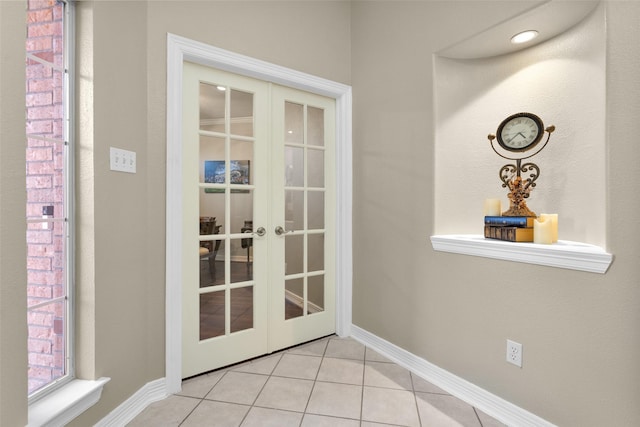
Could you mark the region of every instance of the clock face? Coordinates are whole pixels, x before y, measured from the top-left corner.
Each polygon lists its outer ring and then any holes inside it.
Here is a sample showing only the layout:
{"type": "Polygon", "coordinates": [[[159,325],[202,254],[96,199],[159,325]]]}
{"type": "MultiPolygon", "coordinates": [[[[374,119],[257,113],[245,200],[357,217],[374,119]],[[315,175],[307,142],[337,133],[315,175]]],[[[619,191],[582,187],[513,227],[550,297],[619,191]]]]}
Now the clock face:
{"type": "Polygon", "coordinates": [[[509,151],[519,152],[528,150],[534,147],[541,139],[543,135],[543,123],[539,117],[530,113],[517,113],[505,119],[500,125],[497,132],[497,140],[501,147],[509,151]]]}

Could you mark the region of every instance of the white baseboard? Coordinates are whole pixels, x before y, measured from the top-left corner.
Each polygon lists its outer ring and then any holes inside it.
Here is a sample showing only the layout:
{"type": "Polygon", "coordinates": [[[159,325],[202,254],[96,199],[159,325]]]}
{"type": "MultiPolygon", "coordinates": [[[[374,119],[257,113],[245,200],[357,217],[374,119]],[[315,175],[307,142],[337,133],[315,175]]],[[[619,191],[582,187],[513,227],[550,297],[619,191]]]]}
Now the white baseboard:
{"type": "Polygon", "coordinates": [[[351,337],[422,378],[441,388],[456,397],[462,400],[509,426],[518,427],[554,427],[553,424],[489,392],[435,365],[403,349],[356,326],[351,324],[351,337]]]}
{"type": "Polygon", "coordinates": [[[122,427],[131,421],[146,408],[150,404],[168,397],[166,389],[166,382],[165,378],[160,378],[146,384],[129,398],[108,414],[108,415],[95,425],[95,427],[122,427]]]}
{"type": "MultiPolygon", "coordinates": [[[[285,290],[285,299],[290,302],[302,309],[304,305],[304,299],[298,295],[288,290],[285,290]]],[[[323,308],[307,300],[307,309],[310,314],[317,313],[323,311],[323,308]]]]}
{"type": "MultiPolygon", "coordinates": [[[[509,426],[518,427],[555,427],[555,425],[439,367],[355,325],[351,325],[351,337],[415,374],[509,426]]],[[[96,424],[96,427],[121,427],[131,421],[150,404],[168,397],[165,378],[161,378],[148,383],[96,424]]]]}

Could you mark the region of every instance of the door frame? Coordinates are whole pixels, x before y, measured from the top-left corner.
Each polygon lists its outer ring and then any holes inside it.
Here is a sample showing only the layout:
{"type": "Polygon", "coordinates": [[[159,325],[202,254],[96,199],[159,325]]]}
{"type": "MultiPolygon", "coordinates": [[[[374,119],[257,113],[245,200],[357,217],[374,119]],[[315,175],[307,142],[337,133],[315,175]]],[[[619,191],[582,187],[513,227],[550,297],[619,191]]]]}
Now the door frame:
{"type": "Polygon", "coordinates": [[[214,68],[333,98],[336,102],[336,288],[336,333],[340,336],[350,336],[352,320],[352,114],[352,91],[350,86],[328,80],[235,53],[169,33],[167,37],[167,149],[166,166],[166,289],[165,310],[166,332],[166,393],[171,394],[181,391],[182,342],[181,257],[182,192],[181,188],[182,168],[182,95],[183,61],[189,61],[214,68]]]}

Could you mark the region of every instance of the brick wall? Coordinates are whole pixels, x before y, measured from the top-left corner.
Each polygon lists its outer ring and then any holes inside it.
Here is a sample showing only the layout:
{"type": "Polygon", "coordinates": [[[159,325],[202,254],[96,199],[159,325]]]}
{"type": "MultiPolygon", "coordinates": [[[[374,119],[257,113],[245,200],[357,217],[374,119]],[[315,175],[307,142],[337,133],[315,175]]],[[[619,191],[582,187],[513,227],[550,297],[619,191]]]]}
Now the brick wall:
{"type": "MultiPolygon", "coordinates": [[[[44,210],[53,205],[54,218],[64,218],[64,144],[28,137],[38,136],[63,140],[63,73],[33,60],[26,60],[26,120],[27,140],[26,159],[27,215],[29,219],[42,219],[44,210]]],[[[64,295],[65,267],[64,224],[59,222],[52,223],[30,222],[27,231],[28,304],[31,305],[64,295]]],[[[65,374],[64,314],[64,303],[58,302],[28,311],[28,332],[29,394],[65,374]]],[[[63,65],[63,6],[54,0],[28,0],[26,51],[59,66],[63,65]]]]}

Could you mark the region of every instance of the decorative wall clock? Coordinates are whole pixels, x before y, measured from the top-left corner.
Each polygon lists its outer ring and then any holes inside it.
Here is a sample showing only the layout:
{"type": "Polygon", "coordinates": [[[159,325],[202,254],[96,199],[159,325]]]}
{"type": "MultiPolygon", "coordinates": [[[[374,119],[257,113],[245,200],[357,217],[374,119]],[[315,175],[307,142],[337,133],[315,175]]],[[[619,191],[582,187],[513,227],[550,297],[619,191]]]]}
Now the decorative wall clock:
{"type": "Polygon", "coordinates": [[[525,199],[529,198],[531,190],[536,186],[535,182],[540,174],[540,169],[536,164],[529,162],[523,164],[522,160],[529,159],[544,149],[549,141],[551,134],[556,128],[552,125],[545,129],[542,121],[536,114],[522,112],[511,115],[501,122],[496,133],[488,135],[491,147],[499,156],[508,160],[516,160],[515,164],[504,165],[499,172],[502,187],[509,189],[508,197],[510,201],[510,209],[502,213],[503,216],[525,216],[536,217],[538,216],[527,207],[525,199]],[[543,145],[530,155],[527,151],[534,149],[543,138],[544,132],[547,132],[547,138],[543,145]],[[501,153],[496,147],[494,140],[506,153],[501,153]],[[522,174],[529,174],[523,179],[522,174]]]}

